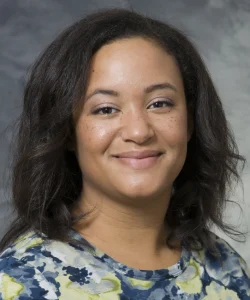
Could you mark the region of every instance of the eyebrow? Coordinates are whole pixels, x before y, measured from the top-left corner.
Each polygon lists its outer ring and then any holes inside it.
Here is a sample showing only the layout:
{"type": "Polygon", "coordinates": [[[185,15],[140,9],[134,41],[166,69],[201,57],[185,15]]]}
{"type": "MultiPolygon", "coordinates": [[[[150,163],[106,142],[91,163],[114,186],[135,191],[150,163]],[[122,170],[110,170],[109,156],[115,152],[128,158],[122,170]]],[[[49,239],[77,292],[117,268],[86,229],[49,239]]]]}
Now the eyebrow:
{"type": "MultiPolygon", "coordinates": [[[[144,89],[144,93],[147,94],[152,92],[156,90],[160,90],[169,89],[177,93],[178,92],[176,87],[173,85],[169,83],[160,83],[158,84],[154,84],[149,86],[144,89]]],[[[108,95],[116,97],[119,96],[119,93],[113,90],[99,88],[97,89],[96,89],[91,93],[87,96],[86,100],[90,99],[93,96],[97,94],[108,95]]]]}

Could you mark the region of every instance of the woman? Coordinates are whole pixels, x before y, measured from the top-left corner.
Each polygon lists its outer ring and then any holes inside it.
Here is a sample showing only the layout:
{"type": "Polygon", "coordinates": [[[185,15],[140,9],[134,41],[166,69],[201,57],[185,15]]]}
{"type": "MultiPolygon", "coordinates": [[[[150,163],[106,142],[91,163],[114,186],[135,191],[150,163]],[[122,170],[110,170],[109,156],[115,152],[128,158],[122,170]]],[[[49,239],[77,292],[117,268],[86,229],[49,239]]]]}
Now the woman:
{"type": "Polygon", "coordinates": [[[196,49],[181,32],[166,24],[127,10],[113,9],[93,13],[65,30],[44,52],[34,65],[24,94],[24,106],[19,128],[17,153],[13,174],[13,200],[18,216],[1,242],[0,271],[0,290],[2,299],[222,299],[250,299],[250,281],[245,262],[226,242],[210,232],[211,225],[216,225],[227,233],[238,234],[222,221],[223,209],[227,201],[226,189],[234,179],[239,179],[237,168],[238,162],[245,160],[239,154],[232,134],[229,129],[221,103],[206,69],[196,49]]]}

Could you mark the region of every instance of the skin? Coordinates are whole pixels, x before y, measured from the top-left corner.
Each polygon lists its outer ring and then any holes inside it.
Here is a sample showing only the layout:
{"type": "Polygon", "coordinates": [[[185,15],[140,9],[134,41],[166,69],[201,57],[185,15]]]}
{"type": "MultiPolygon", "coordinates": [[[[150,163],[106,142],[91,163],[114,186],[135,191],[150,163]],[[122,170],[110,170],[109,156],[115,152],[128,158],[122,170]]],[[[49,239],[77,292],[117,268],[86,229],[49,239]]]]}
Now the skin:
{"type": "Polygon", "coordinates": [[[188,116],[182,77],[173,57],[154,42],[144,38],[137,37],[115,41],[102,47],[93,57],[86,94],[83,100],[83,106],[76,121],[76,139],[78,160],[83,176],[83,190],[75,213],[93,211],[89,216],[75,226],[80,233],[94,245],[115,259],[131,267],[142,269],[157,269],[167,267],[177,262],[180,257],[181,249],[171,250],[164,243],[169,228],[163,223],[171,195],[173,182],[180,172],[185,162],[187,151],[187,144],[191,136],[192,131],[188,116]],[[139,150],[157,150],[164,152],[153,166],[143,169],[136,169],[121,163],[112,156],[121,152],[139,150]],[[161,83],[172,85],[174,88],[159,88],[146,93],[144,88],[161,83]],[[112,90],[113,94],[94,93],[96,89],[112,90]],[[106,106],[111,108],[97,110],[106,106]]]}

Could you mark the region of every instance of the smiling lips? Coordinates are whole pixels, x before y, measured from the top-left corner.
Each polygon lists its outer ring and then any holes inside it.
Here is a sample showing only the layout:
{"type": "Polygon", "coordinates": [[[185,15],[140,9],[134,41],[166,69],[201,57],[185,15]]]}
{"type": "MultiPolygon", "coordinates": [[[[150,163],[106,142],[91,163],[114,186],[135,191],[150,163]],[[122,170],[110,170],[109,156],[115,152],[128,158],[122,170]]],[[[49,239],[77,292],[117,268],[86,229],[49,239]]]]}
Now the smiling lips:
{"type": "Polygon", "coordinates": [[[151,150],[148,150],[144,151],[136,151],[124,152],[113,156],[121,163],[131,167],[135,169],[142,169],[149,168],[155,165],[162,153],[161,151],[151,150]]]}

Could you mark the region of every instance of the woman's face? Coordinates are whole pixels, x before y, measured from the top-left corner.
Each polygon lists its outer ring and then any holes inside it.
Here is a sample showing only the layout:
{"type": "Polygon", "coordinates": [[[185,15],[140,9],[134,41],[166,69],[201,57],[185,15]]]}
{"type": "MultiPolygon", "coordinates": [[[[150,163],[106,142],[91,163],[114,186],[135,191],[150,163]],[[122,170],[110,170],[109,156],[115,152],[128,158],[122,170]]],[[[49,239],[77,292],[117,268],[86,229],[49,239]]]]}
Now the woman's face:
{"type": "Polygon", "coordinates": [[[142,38],[130,38],[119,40],[104,46],[94,55],[92,62],[87,90],[83,106],[76,123],[76,135],[78,160],[83,174],[83,190],[87,188],[97,191],[101,195],[116,199],[123,197],[135,198],[156,197],[170,191],[173,182],[181,170],[185,160],[189,136],[187,123],[187,110],[183,84],[180,72],[173,58],[153,42],[142,38]]]}

